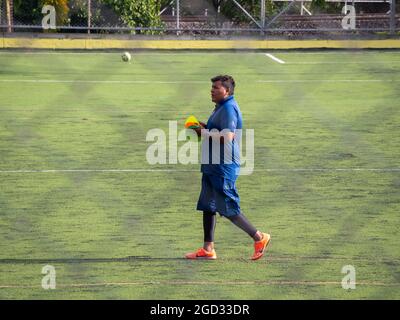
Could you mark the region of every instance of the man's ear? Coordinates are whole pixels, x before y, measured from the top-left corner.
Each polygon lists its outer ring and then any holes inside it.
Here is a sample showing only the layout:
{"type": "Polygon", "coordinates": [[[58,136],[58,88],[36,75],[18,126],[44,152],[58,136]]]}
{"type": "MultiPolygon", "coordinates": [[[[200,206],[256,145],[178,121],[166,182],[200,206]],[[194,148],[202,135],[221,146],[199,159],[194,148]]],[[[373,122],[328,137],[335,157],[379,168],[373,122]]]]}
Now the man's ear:
{"type": "Polygon", "coordinates": [[[227,88],[226,89],[227,96],[230,96],[231,95],[230,90],[231,89],[227,88]]]}

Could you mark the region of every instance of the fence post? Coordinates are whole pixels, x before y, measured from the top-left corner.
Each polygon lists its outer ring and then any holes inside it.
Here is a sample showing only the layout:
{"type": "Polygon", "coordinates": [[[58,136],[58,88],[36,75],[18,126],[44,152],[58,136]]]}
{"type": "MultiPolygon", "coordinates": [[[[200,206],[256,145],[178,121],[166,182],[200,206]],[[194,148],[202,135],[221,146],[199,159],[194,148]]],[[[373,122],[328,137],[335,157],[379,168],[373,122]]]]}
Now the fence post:
{"type": "MultiPolygon", "coordinates": [[[[176,28],[179,29],[180,27],[180,1],[178,0],[176,0],[176,28]]],[[[177,30],[177,35],[179,35],[179,30],[177,30]]]]}
{"type": "Polygon", "coordinates": [[[90,34],[91,22],[91,0],[88,0],[88,9],[87,7],[88,13],[88,17],[87,21],[88,29],[88,34],[90,34]]]}
{"type": "Polygon", "coordinates": [[[395,4],[396,0],[391,0],[390,15],[390,34],[393,35],[395,34],[396,24],[396,6],[395,4]]]}
{"type": "Polygon", "coordinates": [[[261,11],[260,16],[261,24],[262,32],[261,30],[261,35],[265,34],[264,33],[266,12],[265,3],[266,0],[261,0],[261,11]]]}
{"type": "Polygon", "coordinates": [[[8,0],[6,0],[6,6],[7,24],[7,32],[12,32],[13,20],[13,5],[12,1],[8,0]]]}

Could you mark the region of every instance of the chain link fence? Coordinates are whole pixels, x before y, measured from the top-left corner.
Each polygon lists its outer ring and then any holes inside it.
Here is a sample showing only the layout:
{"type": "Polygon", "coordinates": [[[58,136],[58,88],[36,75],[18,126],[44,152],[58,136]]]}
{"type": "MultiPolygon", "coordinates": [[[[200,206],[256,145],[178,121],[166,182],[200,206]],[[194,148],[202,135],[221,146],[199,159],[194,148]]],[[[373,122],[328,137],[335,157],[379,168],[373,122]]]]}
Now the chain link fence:
{"type": "Polygon", "coordinates": [[[0,0],[0,27],[2,32],[51,32],[74,33],[124,33],[203,36],[212,35],[258,35],[277,34],[286,36],[306,34],[339,33],[384,33],[397,34],[400,30],[400,3],[396,4],[395,0],[355,0],[351,1],[331,0],[215,0],[162,0],[158,1],[157,14],[152,18],[158,21],[156,26],[140,22],[134,25],[105,0],[57,0],[50,3],[56,3],[55,10],[56,15],[54,28],[47,29],[43,27],[43,22],[49,14],[43,7],[44,0],[0,0]],[[396,10],[391,11],[392,5],[396,10]]]}

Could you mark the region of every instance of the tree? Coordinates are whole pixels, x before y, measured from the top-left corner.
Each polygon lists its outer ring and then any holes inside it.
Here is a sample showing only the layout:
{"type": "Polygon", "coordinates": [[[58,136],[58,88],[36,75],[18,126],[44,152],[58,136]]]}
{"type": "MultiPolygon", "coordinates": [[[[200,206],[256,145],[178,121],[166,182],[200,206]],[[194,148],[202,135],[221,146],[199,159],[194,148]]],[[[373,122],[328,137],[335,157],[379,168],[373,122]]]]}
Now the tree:
{"type": "MultiPolygon", "coordinates": [[[[161,4],[161,0],[101,0],[106,4],[110,6],[120,17],[123,22],[130,27],[134,28],[137,27],[162,27],[161,19],[159,15],[161,4]]],[[[148,33],[152,34],[159,33],[154,31],[145,31],[142,33],[148,33]]]]}
{"type": "Polygon", "coordinates": [[[68,12],[69,14],[68,0],[40,0],[40,10],[43,6],[47,5],[51,5],[54,6],[56,13],[56,24],[60,26],[65,25],[68,21],[68,12]]]}
{"type": "Polygon", "coordinates": [[[28,1],[24,0],[13,0],[14,5],[13,6],[13,10],[14,18],[18,23],[30,25],[39,25],[41,22],[43,16],[41,12],[41,8],[39,5],[39,0],[32,0],[28,1]]]}
{"type": "MultiPolygon", "coordinates": [[[[244,12],[239,9],[233,1],[221,0],[212,0],[214,7],[217,8],[220,6],[221,12],[225,17],[235,22],[242,22],[250,20],[244,13],[244,12]]],[[[261,0],[239,0],[240,5],[256,19],[260,18],[261,8],[261,0]]],[[[272,0],[266,0],[266,15],[269,16],[274,14],[276,10],[275,5],[272,0]]]]}
{"type": "Polygon", "coordinates": [[[325,0],[312,0],[310,7],[314,12],[323,11],[326,9],[326,4],[325,0]]]}

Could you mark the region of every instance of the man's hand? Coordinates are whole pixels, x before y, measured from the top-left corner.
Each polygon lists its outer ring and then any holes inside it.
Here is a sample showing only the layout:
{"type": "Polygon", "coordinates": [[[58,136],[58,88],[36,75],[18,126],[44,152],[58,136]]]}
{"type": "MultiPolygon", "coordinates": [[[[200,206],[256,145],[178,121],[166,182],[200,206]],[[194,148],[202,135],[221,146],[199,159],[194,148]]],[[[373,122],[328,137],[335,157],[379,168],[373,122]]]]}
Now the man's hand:
{"type": "Polygon", "coordinates": [[[196,132],[198,137],[202,136],[201,135],[201,130],[204,128],[201,127],[196,128],[192,129],[196,132]]]}
{"type": "Polygon", "coordinates": [[[206,128],[206,124],[203,122],[199,121],[200,127],[198,128],[193,129],[197,134],[199,138],[201,135],[201,130],[205,128],[206,128]]]}

